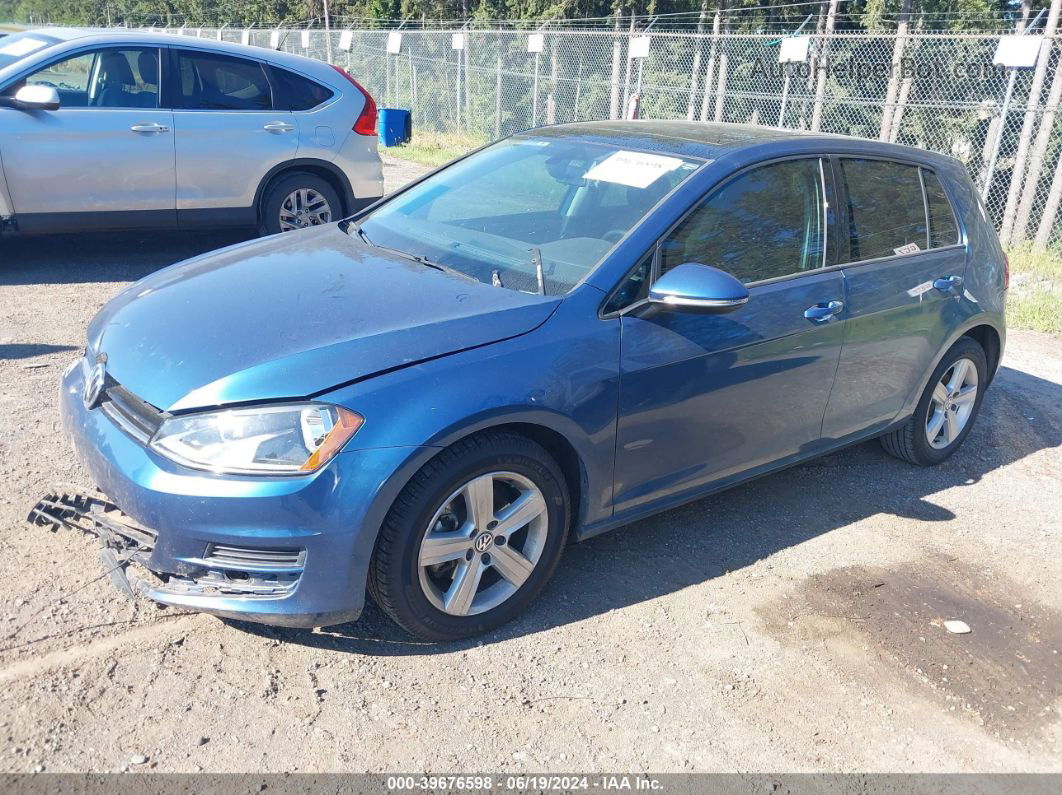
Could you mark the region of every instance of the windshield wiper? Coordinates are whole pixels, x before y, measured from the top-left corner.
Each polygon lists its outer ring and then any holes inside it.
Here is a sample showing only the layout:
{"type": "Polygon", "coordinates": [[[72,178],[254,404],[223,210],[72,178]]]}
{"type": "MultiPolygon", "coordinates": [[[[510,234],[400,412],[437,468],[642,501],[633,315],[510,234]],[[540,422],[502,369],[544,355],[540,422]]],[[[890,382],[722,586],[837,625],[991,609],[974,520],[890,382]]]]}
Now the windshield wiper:
{"type": "Polygon", "coordinates": [[[539,295],[545,296],[544,274],[540,250],[538,247],[531,248],[532,260],[536,270],[536,278],[538,291],[539,295]]]}

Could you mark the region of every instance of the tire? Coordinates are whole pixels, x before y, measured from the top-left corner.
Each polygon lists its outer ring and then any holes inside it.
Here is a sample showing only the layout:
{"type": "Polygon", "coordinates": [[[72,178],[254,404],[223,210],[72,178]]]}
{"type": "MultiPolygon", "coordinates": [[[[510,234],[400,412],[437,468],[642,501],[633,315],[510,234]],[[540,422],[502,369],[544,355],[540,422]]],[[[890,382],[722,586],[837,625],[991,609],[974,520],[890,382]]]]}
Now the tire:
{"type": "Polygon", "coordinates": [[[902,426],[880,437],[885,451],[902,460],[921,466],[931,466],[943,462],[961,446],[976,420],[988,381],[987,357],[981,346],[972,338],[962,337],[946,353],[934,371],[910,419],[902,426]],[[973,386],[973,397],[962,401],[954,401],[942,381],[953,382],[957,376],[956,365],[966,368],[967,376],[960,378],[961,396],[970,394],[969,379],[975,374],[976,382],[973,386]],[[948,394],[947,410],[942,409],[940,399],[948,394]],[[934,428],[929,427],[930,420],[934,420],[934,428]],[[943,388],[944,392],[937,392],[938,385],[943,388]]]}
{"type": "Polygon", "coordinates": [[[370,595],[397,624],[416,637],[430,641],[453,641],[487,632],[513,619],[533,601],[555,570],[567,537],[571,511],[569,492],[560,468],[543,447],[525,437],[511,433],[487,431],[459,441],[439,454],[417,472],[399,495],[384,522],[371,560],[368,584],[370,595]],[[507,510],[519,501],[521,517],[514,517],[509,538],[496,531],[506,528],[507,510]],[[490,495],[493,505],[479,509],[478,514],[491,519],[475,521],[474,495],[490,495]],[[541,508],[527,523],[519,522],[541,508]]]}
{"type": "MultiPolygon", "coordinates": [[[[308,212],[303,216],[292,217],[292,224],[297,228],[302,225],[311,226],[338,220],[344,216],[342,203],[338,194],[327,180],[307,172],[294,172],[275,179],[268,187],[260,200],[259,213],[259,232],[264,235],[294,230],[285,227],[281,220],[281,209],[290,196],[301,191],[307,191],[310,197],[320,197],[327,205],[327,221],[320,217],[318,212],[308,212]]],[[[314,202],[312,208],[321,209],[314,202]]]]}

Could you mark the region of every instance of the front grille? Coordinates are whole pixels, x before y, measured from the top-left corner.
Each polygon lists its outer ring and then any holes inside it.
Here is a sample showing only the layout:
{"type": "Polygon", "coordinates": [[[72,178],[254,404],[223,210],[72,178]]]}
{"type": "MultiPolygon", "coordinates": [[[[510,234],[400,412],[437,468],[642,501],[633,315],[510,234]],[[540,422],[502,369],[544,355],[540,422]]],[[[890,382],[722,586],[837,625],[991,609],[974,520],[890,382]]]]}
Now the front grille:
{"type": "Polygon", "coordinates": [[[211,566],[233,570],[250,571],[273,570],[299,570],[305,566],[305,550],[296,548],[280,549],[249,548],[229,545],[211,544],[208,548],[204,562],[211,566]]]}
{"type": "Polygon", "coordinates": [[[152,406],[134,395],[109,377],[100,408],[118,427],[137,440],[145,444],[149,441],[163,421],[163,415],[152,406]]]}

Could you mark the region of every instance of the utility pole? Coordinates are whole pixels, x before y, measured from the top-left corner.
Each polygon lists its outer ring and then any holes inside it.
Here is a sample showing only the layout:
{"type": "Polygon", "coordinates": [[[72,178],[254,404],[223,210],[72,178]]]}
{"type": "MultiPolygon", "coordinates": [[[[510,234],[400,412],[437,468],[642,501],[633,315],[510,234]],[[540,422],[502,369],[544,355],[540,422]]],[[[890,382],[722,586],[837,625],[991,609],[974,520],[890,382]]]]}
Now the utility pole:
{"type": "Polygon", "coordinates": [[[329,0],[322,0],[323,4],[323,11],[325,30],[326,54],[327,62],[331,64],[333,60],[333,55],[330,31],[331,31],[329,7],[329,0]]]}
{"type": "Polygon", "coordinates": [[[882,110],[882,117],[879,140],[884,141],[890,141],[892,124],[900,87],[903,55],[909,28],[912,6],[912,0],[902,0],[898,21],[897,32],[891,62],[891,69],[885,99],[882,110]]]}
{"type": "Polygon", "coordinates": [[[828,8],[825,30],[820,52],[815,62],[815,66],[817,73],[816,91],[815,96],[810,127],[811,131],[816,132],[820,130],[822,114],[829,64],[829,47],[830,39],[835,30],[836,16],[839,0],[830,0],[828,8]]]}

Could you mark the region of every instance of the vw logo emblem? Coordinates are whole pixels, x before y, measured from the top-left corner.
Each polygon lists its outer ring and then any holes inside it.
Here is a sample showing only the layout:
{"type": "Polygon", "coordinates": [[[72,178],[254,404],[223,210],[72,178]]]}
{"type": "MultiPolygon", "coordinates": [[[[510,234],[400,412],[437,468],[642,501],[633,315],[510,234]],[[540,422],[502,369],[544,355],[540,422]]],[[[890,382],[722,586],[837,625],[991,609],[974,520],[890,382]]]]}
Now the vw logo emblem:
{"type": "Polygon", "coordinates": [[[82,394],[83,402],[86,408],[90,410],[94,408],[97,404],[104,387],[106,378],[106,365],[105,361],[99,361],[92,369],[85,383],[82,394]]]}
{"type": "Polygon", "coordinates": [[[490,549],[493,544],[493,535],[488,532],[483,532],[476,537],[473,543],[475,550],[480,553],[483,553],[490,549]]]}

